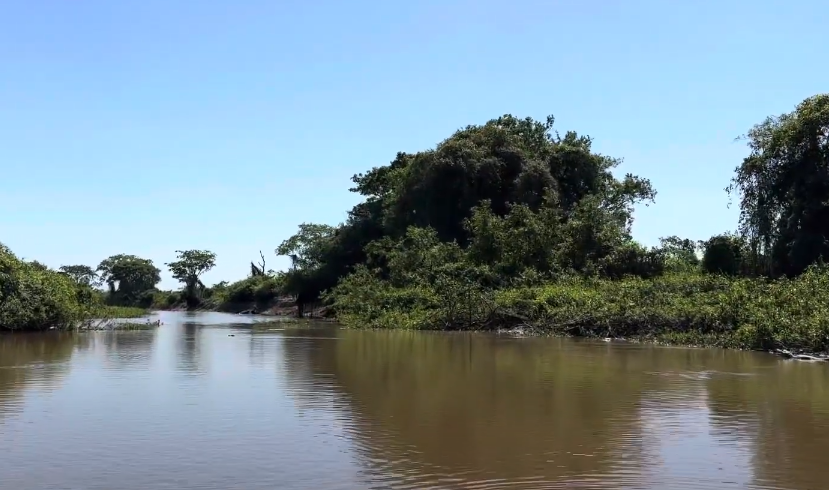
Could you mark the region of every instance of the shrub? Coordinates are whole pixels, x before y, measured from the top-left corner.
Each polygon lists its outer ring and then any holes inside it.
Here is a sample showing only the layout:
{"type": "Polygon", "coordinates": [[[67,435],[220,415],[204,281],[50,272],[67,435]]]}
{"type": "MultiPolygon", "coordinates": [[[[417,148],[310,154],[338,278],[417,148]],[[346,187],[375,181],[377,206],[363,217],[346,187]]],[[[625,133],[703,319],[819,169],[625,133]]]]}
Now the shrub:
{"type": "Polygon", "coordinates": [[[16,257],[7,247],[0,245],[0,329],[13,330],[31,330],[72,327],[89,315],[95,296],[85,289],[79,289],[73,281],[64,275],[51,270],[39,264],[23,262],[16,257]]]}

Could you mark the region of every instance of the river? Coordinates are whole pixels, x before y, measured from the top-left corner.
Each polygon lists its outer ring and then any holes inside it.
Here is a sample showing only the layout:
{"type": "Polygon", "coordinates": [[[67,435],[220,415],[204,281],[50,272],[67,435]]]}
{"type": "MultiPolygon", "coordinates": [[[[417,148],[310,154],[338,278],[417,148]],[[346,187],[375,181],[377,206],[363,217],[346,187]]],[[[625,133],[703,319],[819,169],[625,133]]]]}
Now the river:
{"type": "Polygon", "coordinates": [[[509,338],[482,334],[352,331],[328,325],[262,324],[256,318],[212,313],[160,313],[163,326],[147,331],[0,335],[0,488],[13,490],[380,489],[543,489],[547,488],[712,489],[829,489],[829,364],[788,361],[764,354],[708,349],[686,349],[541,338],[509,338]]]}

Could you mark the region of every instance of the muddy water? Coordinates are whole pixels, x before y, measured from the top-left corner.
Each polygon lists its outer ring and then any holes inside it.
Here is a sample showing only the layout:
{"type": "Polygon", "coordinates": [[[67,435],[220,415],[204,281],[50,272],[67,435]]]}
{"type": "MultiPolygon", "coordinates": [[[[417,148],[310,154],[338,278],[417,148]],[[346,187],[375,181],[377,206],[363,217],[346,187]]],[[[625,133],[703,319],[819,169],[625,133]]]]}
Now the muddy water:
{"type": "Polygon", "coordinates": [[[510,339],[484,335],[349,331],[323,326],[262,326],[252,318],[218,314],[162,313],[163,326],[154,331],[0,336],[0,489],[136,490],[157,489],[473,489],[616,488],[659,489],[829,489],[829,365],[786,361],[764,354],[587,343],[556,339],[510,339]]]}

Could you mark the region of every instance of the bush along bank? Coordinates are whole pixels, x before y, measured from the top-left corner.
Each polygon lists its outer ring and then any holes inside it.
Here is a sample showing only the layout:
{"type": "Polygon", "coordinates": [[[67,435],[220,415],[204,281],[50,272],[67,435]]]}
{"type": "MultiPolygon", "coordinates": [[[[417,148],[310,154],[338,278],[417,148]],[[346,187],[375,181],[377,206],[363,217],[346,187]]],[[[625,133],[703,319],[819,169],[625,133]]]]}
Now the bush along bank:
{"type": "Polygon", "coordinates": [[[346,280],[332,295],[338,318],[350,327],[476,330],[518,329],[543,334],[639,339],[674,344],[813,353],[829,351],[829,268],[815,267],[795,279],[763,280],[691,273],[677,273],[651,279],[632,278],[613,280],[570,277],[545,284],[491,289],[471,282],[447,278],[428,284],[390,287],[363,271],[346,280]]]}
{"type": "Polygon", "coordinates": [[[133,318],[146,315],[147,311],[141,308],[108,306],[103,304],[102,295],[87,283],[69,274],[51,269],[35,261],[28,262],[20,259],[7,247],[0,243],[0,331],[64,330],[84,328],[103,320],[133,318]]]}

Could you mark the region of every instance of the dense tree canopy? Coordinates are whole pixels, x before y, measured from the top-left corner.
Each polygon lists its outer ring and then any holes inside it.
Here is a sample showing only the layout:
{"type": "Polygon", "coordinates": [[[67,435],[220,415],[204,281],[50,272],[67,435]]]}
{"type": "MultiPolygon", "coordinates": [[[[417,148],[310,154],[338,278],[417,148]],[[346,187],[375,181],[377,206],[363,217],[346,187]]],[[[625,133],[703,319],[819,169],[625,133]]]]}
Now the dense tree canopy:
{"type": "MultiPolygon", "coordinates": [[[[354,176],[354,191],[364,196],[366,200],[352,209],[346,222],[339,227],[305,224],[276,250],[278,254],[291,256],[294,290],[312,297],[334,286],[358,264],[367,262],[366,246],[382,237],[393,242],[406,236],[411,227],[433,229],[439,241],[456,244],[469,252],[470,261],[480,264],[494,264],[503,274],[519,274],[527,268],[543,274],[568,271],[648,274],[641,264],[654,261],[647,250],[632,245],[630,234],[634,204],[652,201],[656,194],[648,180],[629,174],[617,179],[612,172],[621,160],[592,152],[592,139],[568,131],[563,137],[553,130],[553,117],[543,122],[507,115],[478,126],[467,126],[430,150],[413,154],[399,153],[391,163],[354,176]],[[633,259],[629,268],[608,267],[607,260],[617,252],[633,259]],[[516,240],[515,228],[523,230],[521,240],[516,240]]],[[[378,255],[374,265],[385,267],[378,255]]]]}
{"type": "Polygon", "coordinates": [[[658,247],[650,249],[633,242],[630,232],[635,204],[652,202],[657,194],[647,179],[629,174],[619,177],[614,173],[622,160],[593,152],[591,138],[574,132],[554,132],[552,116],[543,122],[506,115],[486,123],[463,128],[431,149],[415,153],[398,153],[391,163],[354,176],[352,190],[365,198],[339,227],[306,223],[276,251],[293,258],[287,282],[288,290],[309,300],[332,288],[362,264],[386,279],[392,277],[387,256],[377,250],[393,250],[397,242],[412,243],[411,227],[433,230],[438,242],[457,245],[467,266],[490,268],[491,278],[502,284],[522,278],[552,279],[565,273],[616,278],[627,276],[652,277],[668,271],[692,271],[701,269],[714,273],[759,275],[798,274],[811,264],[829,256],[829,102],[829,94],[806,99],[794,112],[764,121],[747,134],[751,153],[737,170],[729,190],[741,194],[741,238],[722,234],[702,243],[674,236],[662,238],[658,247]]]}
{"type": "Polygon", "coordinates": [[[746,251],[745,241],[740,237],[729,234],[715,235],[702,244],[704,252],[703,258],[701,264],[704,271],[711,273],[723,274],[733,276],[745,271],[746,259],[745,255],[746,251]]]}
{"type": "Polygon", "coordinates": [[[797,275],[816,260],[829,258],[829,139],[829,94],[821,94],[802,101],[793,112],[769,118],[752,128],[746,136],[751,153],[738,167],[729,190],[739,193],[741,210],[740,231],[746,237],[761,273],[797,275]]]}
{"type": "Polygon", "coordinates": [[[134,304],[142,294],[149,290],[153,290],[160,281],[160,269],[154,266],[152,260],[140,258],[134,255],[118,254],[105,259],[96,268],[100,278],[109,288],[109,297],[114,304],[134,304]]]}

